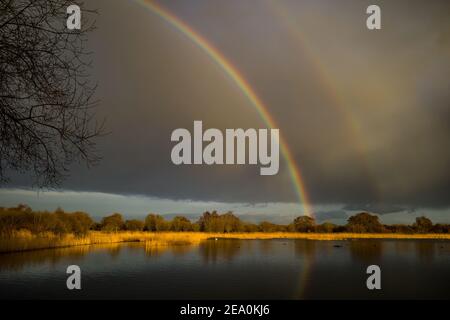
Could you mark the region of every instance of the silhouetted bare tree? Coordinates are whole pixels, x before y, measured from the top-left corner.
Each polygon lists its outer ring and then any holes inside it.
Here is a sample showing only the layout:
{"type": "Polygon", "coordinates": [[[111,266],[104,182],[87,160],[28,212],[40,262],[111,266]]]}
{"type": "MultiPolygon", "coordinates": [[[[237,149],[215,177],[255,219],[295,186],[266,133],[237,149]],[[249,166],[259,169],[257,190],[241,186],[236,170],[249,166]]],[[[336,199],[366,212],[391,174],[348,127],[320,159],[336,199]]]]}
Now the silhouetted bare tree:
{"type": "MultiPolygon", "coordinates": [[[[82,29],[73,31],[66,29],[67,7],[77,2],[66,0],[0,0],[0,181],[7,181],[7,171],[32,172],[38,186],[49,186],[58,184],[68,171],[69,164],[77,160],[82,160],[88,165],[94,164],[100,159],[96,153],[94,138],[102,133],[103,123],[97,123],[94,117],[93,107],[97,104],[92,99],[96,88],[89,79],[88,71],[90,66],[89,53],[86,48],[87,34],[94,29],[96,11],[82,10],[82,29]]],[[[78,3],[81,9],[84,4],[78,3]]]]}

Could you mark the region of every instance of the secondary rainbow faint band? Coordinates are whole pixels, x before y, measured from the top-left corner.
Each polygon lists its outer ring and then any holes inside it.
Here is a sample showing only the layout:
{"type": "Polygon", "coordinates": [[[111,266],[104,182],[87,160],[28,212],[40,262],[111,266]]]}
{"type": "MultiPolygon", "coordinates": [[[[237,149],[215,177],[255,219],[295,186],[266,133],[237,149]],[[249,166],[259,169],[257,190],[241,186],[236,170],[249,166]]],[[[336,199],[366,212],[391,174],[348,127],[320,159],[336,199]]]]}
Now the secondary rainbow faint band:
{"type": "Polygon", "coordinates": [[[332,76],[318,56],[307,34],[299,23],[294,14],[295,10],[289,10],[286,2],[278,0],[266,0],[265,3],[273,14],[278,17],[278,21],[283,25],[288,33],[293,39],[292,43],[298,46],[299,51],[303,53],[310,64],[313,68],[316,76],[324,90],[334,103],[329,106],[333,108],[341,115],[351,133],[352,138],[360,158],[360,162],[363,167],[365,174],[370,182],[370,186],[374,195],[379,198],[380,193],[377,182],[371,168],[371,164],[366,145],[363,139],[364,131],[359,121],[352,110],[350,110],[345,102],[343,97],[336,85],[336,81],[333,81],[332,76]]]}
{"type": "MultiPolygon", "coordinates": [[[[200,48],[213,61],[228,75],[238,88],[245,96],[256,110],[267,127],[272,129],[279,128],[276,123],[275,119],[271,115],[267,107],[239,70],[219,51],[206,39],[200,34],[178,17],[160,4],[154,1],[148,0],[136,0],[141,4],[179,31],[200,48]]],[[[288,145],[280,131],[280,146],[281,152],[287,164],[291,180],[296,194],[300,204],[303,208],[303,214],[313,217],[313,212],[312,207],[299,166],[298,166],[288,145]]]]}

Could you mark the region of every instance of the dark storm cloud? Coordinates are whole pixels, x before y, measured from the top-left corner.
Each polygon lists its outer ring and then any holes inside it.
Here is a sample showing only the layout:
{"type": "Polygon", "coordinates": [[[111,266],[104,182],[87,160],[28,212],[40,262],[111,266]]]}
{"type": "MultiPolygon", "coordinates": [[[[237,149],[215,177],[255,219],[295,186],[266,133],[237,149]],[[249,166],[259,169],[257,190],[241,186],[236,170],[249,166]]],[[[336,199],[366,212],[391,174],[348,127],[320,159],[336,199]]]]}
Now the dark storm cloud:
{"type": "MultiPolygon", "coordinates": [[[[382,31],[368,31],[365,27],[367,1],[277,1],[291,16],[279,17],[268,1],[209,1],[172,1],[166,5],[213,43],[246,77],[267,105],[285,137],[303,174],[307,188],[314,203],[374,203],[378,213],[388,213],[406,206],[425,204],[431,206],[448,206],[450,155],[448,140],[450,131],[449,34],[449,1],[381,1],[383,24],[382,31]]],[[[75,165],[64,185],[64,189],[147,195],[166,198],[255,203],[278,201],[297,202],[285,161],[280,157],[280,173],[276,176],[262,177],[256,166],[173,166],[170,157],[171,148],[170,135],[175,128],[192,128],[193,120],[203,120],[205,128],[265,128],[264,124],[243,94],[215,63],[183,34],[134,1],[95,0],[88,4],[100,9],[98,28],[90,43],[94,52],[94,75],[100,86],[98,93],[101,103],[99,117],[105,116],[111,134],[98,141],[103,160],[99,166],[89,170],[75,165]]],[[[345,212],[321,213],[322,218],[344,218],[345,212]]],[[[12,185],[23,185],[27,182],[18,178],[12,185]]]]}
{"type": "Polygon", "coordinates": [[[324,221],[336,219],[347,219],[348,216],[344,210],[331,210],[327,211],[320,211],[315,213],[314,215],[316,219],[317,220],[321,222],[324,221]]]}
{"type": "Polygon", "coordinates": [[[401,212],[405,211],[412,212],[413,212],[413,209],[404,208],[399,206],[392,205],[386,204],[364,204],[366,205],[350,204],[352,205],[347,205],[343,207],[343,210],[352,211],[365,211],[380,214],[387,214],[401,212]]]}

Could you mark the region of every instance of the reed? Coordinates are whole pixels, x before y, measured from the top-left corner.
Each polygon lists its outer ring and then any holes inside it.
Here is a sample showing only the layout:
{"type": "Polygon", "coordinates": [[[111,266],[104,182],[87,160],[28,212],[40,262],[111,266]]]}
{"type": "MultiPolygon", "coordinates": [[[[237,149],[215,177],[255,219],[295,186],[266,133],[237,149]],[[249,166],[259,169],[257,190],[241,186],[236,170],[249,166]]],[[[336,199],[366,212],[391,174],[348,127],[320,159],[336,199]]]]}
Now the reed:
{"type": "Polygon", "coordinates": [[[9,236],[0,237],[0,253],[23,251],[42,249],[87,245],[120,243],[125,242],[145,242],[146,247],[158,247],[180,245],[197,245],[206,240],[211,239],[245,239],[249,240],[256,239],[296,239],[319,240],[325,241],[330,240],[363,239],[435,239],[450,240],[450,234],[399,234],[385,233],[381,234],[361,233],[292,233],[284,232],[266,233],[262,232],[248,233],[215,233],[193,232],[145,232],[141,231],[135,232],[127,231],[111,233],[96,231],[91,231],[87,235],[80,237],[70,234],[60,236],[49,232],[36,235],[26,230],[16,232],[9,236]]]}

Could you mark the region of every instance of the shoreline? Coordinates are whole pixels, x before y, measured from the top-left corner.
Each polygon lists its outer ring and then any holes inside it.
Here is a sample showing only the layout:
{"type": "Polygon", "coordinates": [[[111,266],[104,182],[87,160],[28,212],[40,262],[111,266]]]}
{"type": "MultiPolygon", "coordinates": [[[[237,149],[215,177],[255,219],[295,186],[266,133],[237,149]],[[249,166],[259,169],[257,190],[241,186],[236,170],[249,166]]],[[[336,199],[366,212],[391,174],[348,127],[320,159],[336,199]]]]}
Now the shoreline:
{"type": "Polygon", "coordinates": [[[193,232],[132,232],[128,231],[113,233],[109,233],[98,231],[92,231],[84,237],[77,237],[71,234],[60,236],[49,233],[41,235],[34,235],[28,232],[19,232],[11,237],[0,237],[0,254],[12,253],[79,246],[102,244],[141,242],[149,246],[198,245],[202,242],[213,239],[258,240],[265,240],[284,239],[289,240],[300,239],[318,241],[339,241],[363,239],[409,240],[450,240],[450,234],[404,234],[382,233],[373,234],[369,233],[293,233],[283,232],[265,233],[261,232],[247,233],[215,233],[193,232]]]}

